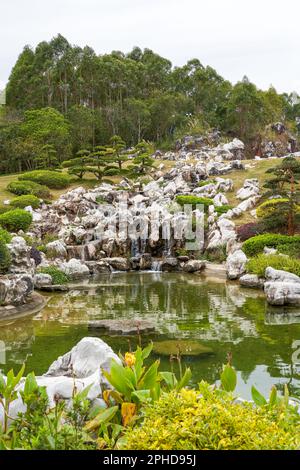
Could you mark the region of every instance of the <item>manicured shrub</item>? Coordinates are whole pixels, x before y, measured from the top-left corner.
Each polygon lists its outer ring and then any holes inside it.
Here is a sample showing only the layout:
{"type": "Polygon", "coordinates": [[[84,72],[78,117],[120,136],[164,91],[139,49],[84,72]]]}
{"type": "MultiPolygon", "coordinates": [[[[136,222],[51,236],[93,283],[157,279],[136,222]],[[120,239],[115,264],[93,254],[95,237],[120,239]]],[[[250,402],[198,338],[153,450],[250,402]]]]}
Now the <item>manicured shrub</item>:
{"type": "Polygon", "coordinates": [[[51,196],[50,192],[48,187],[44,185],[41,185],[32,181],[13,181],[7,186],[7,190],[14,194],[19,195],[17,196],[24,195],[29,195],[31,194],[39,198],[44,199],[50,198],[51,196]]]}
{"type": "Polygon", "coordinates": [[[263,224],[252,222],[254,223],[250,223],[242,225],[238,227],[237,228],[237,235],[239,240],[243,242],[262,233],[264,229],[263,224]]]}
{"type": "Polygon", "coordinates": [[[37,170],[28,172],[20,176],[19,179],[21,181],[27,180],[35,182],[53,189],[65,189],[70,185],[71,179],[69,175],[57,171],[41,170],[37,170]]]}
{"type": "Polygon", "coordinates": [[[11,258],[10,253],[8,249],[4,240],[0,238],[0,274],[5,274],[8,270],[11,264],[11,258]]]}
{"type": "Polygon", "coordinates": [[[20,208],[22,209],[26,207],[30,206],[34,209],[37,209],[40,205],[40,199],[33,195],[22,195],[15,198],[10,201],[10,205],[16,208],[20,208]]]}
{"type": "Polygon", "coordinates": [[[300,276],[300,261],[289,257],[284,255],[271,255],[262,254],[250,259],[247,263],[246,268],[248,273],[256,274],[260,277],[264,277],[266,268],[271,267],[275,269],[286,271],[300,276]]]}
{"type": "Polygon", "coordinates": [[[198,187],[202,187],[210,184],[215,184],[215,181],[213,180],[202,180],[204,181],[200,181],[198,184],[198,187]]]}
{"type": "Polygon", "coordinates": [[[274,234],[266,233],[268,234],[263,234],[250,238],[244,242],[243,246],[243,250],[247,256],[254,256],[262,252],[265,246],[269,247],[273,247],[275,248],[279,245],[286,245],[291,243],[296,244],[294,243],[300,244],[300,236],[290,236],[286,235],[274,234]]]}
{"type": "Polygon", "coordinates": [[[285,204],[289,202],[289,200],[285,198],[276,198],[272,199],[269,199],[264,202],[257,207],[256,212],[257,216],[261,218],[264,217],[269,216],[274,212],[278,210],[282,204],[285,204]]]}
{"type": "Polygon", "coordinates": [[[7,230],[0,228],[0,241],[4,242],[5,244],[10,243],[10,242],[12,238],[12,236],[7,230]]]}
{"type": "Polygon", "coordinates": [[[11,210],[11,208],[9,204],[0,204],[0,215],[5,213],[11,210]]]}
{"type": "Polygon", "coordinates": [[[217,212],[217,214],[221,214],[219,215],[226,213],[231,209],[232,209],[232,206],[225,204],[221,206],[215,206],[215,212],[217,212]]]}
{"type": "Polygon", "coordinates": [[[64,273],[58,268],[54,266],[50,266],[48,267],[44,267],[39,270],[39,272],[45,274],[49,274],[52,278],[52,282],[54,285],[58,285],[68,283],[70,280],[69,276],[64,273]]]}
{"type": "Polygon", "coordinates": [[[31,224],[32,220],[32,215],[28,212],[22,209],[17,208],[5,213],[0,215],[0,225],[4,228],[11,232],[17,232],[20,230],[27,231],[27,230],[31,224]]]}
{"type": "Polygon", "coordinates": [[[125,448],[133,450],[238,450],[298,449],[300,444],[299,420],[286,427],[282,415],[264,407],[256,407],[249,403],[236,404],[230,394],[223,394],[219,391],[210,388],[208,384],[200,383],[200,390],[183,390],[179,393],[172,392],[163,396],[153,404],[146,407],[142,424],[128,430],[125,435],[125,448]]]}
{"type": "Polygon", "coordinates": [[[295,243],[286,244],[278,245],[277,248],[278,252],[289,256],[293,258],[300,258],[300,243],[295,242],[295,243]]]}
{"type": "Polygon", "coordinates": [[[196,210],[196,205],[204,205],[205,210],[206,209],[211,205],[213,205],[213,203],[212,199],[204,197],[201,197],[189,195],[180,195],[176,197],[176,201],[179,205],[183,207],[185,205],[192,205],[194,210],[195,208],[196,210]]]}

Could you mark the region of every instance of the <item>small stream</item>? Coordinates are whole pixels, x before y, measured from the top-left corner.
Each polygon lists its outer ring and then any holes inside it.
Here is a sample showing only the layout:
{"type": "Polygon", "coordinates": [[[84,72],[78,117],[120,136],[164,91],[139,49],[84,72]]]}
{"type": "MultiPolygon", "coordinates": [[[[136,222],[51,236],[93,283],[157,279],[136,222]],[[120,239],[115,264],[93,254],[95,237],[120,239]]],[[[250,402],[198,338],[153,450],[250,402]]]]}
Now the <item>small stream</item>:
{"type": "MultiPolygon", "coordinates": [[[[196,274],[163,273],[157,272],[137,273],[115,273],[111,275],[103,275],[85,287],[74,287],[67,293],[46,294],[49,303],[38,315],[24,319],[0,324],[0,344],[5,345],[5,353],[0,351],[0,366],[5,373],[12,367],[18,369],[25,360],[27,372],[34,370],[36,374],[42,374],[57,357],[71,349],[84,336],[99,336],[116,351],[126,351],[137,344],[137,337],[114,336],[95,330],[88,330],[88,322],[97,319],[138,318],[148,319],[155,323],[158,331],[141,337],[145,346],[150,339],[155,342],[173,339],[193,340],[210,349],[212,353],[183,358],[183,363],[192,368],[194,384],[203,379],[213,383],[218,379],[228,351],[232,353],[234,367],[238,372],[238,393],[245,398],[249,398],[252,383],[265,395],[274,383],[281,389],[286,382],[292,395],[300,397],[300,352],[300,312],[296,309],[272,309],[266,303],[262,292],[240,288],[237,284],[216,279],[210,280],[196,274]]],[[[161,356],[161,369],[171,369],[169,356],[161,356]]]]}

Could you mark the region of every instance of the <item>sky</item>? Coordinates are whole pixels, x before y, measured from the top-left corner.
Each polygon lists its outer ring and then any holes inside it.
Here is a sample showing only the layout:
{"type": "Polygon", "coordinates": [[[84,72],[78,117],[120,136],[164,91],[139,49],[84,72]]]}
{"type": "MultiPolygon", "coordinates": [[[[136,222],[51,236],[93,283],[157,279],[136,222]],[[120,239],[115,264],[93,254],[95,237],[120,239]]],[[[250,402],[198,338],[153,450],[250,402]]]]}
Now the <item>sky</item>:
{"type": "Polygon", "coordinates": [[[0,90],[4,88],[11,70],[24,46],[28,44],[34,47],[41,41],[47,41],[59,33],[66,37],[70,43],[81,46],[90,45],[98,55],[116,50],[129,51],[135,46],[147,47],[172,61],[173,65],[182,65],[192,58],[198,58],[203,64],[212,66],[225,78],[236,84],[245,75],[259,87],[266,90],[271,84],[280,92],[300,92],[300,29],[299,25],[300,9],[300,0],[116,0],[2,0],[0,6],[0,90]]]}

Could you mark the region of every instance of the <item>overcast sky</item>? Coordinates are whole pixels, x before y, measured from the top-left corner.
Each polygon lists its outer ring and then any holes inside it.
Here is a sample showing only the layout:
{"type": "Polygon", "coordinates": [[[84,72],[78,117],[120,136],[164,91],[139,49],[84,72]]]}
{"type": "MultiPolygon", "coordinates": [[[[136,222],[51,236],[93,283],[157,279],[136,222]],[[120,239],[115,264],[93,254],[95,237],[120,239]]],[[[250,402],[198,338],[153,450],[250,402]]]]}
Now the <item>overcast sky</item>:
{"type": "Polygon", "coordinates": [[[117,50],[128,52],[134,46],[147,47],[170,59],[174,65],[183,65],[188,59],[196,57],[205,65],[210,64],[222,75],[234,83],[246,75],[261,88],[266,89],[271,84],[279,91],[300,92],[300,29],[299,24],[300,0],[115,0],[2,0],[0,7],[0,90],[7,81],[11,70],[24,45],[28,44],[34,47],[42,40],[49,40],[60,32],[72,43],[82,46],[89,45],[99,54],[117,50]]]}

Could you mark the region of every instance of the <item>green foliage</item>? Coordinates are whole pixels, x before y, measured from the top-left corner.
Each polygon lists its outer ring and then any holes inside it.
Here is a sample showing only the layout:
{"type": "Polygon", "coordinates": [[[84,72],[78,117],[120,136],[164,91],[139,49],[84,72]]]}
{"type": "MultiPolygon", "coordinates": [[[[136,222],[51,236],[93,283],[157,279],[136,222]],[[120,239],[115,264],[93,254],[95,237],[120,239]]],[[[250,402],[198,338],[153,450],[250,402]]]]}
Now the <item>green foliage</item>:
{"type": "Polygon", "coordinates": [[[7,230],[11,232],[17,232],[20,230],[27,231],[32,222],[32,214],[22,209],[17,208],[0,215],[0,225],[7,230]]]}
{"type": "Polygon", "coordinates": [[[226,213],[233,208],[232,207],[232,206],[225,204],[221,206],[215,206],[215,212],[220,215],[226,213]]]}
{"type": "Polygon", "coordinates": [[[252,237],[245,241],[242,248],[244,252],[247,256],[254,256],[262,252],[265,246],[270,247],[277,248],[278,245],[300,244],[300,236],[292,236],[276,234],[272,234],[266,233],[252,237]]]}
{"type": "Polygon", "coordinates": [[[52,279],[52,283],[55,285],[59,285],[68,283],[70,280],[69,276],[64,273],[58,268],[54,266],[48,266],[50,267],[45,267],[41,268],[38,272],[45,274],[49,274],[50,275],[52,279]]]}
{"type": "Polygon", "coordinates": [[[11,258],[9,250],[6,245],[7,242],[2,239],[1,234],[2,230],[0,228],[0,274],[6,274],[11,264],[11,258]]]}
{"type": "Polygon", "coordinates": [[[190,195],[178,195],[180,196],[176,196],[176,202],[183,207],[185,205],[192,205],[194,211],[194,208],[195,210],[197,205],[203,205],[206,210],[207,210],[209,206],[213,205],[213,200],[205,197],[201,197],[190,195]]]}
{"type": "Polygon", "coordinates": [[[20,396],[26,408],[25,412],[20,415],[9,424],[9,411],[10,405],[17,397],[16,389],[24,373],[24,365],[15,377],[13,371],[8,371],[6,383],[0,372],[0,403],[4,409],[4,425],[0,433],[0,450],[69,450],[96,449],[96,441],[84,431],[83,425],[87,419],[90,408],[90,404],[87,397],[90,387],[77,392],[74,385],[74,392],[71,406],[67,407],[66,402],[57,398],[54,407],[50,409],[46,388],[38,386],[34,373],[28,374],[25,380],[24,387],[20,392],[20,396]]]}
{"type": "Polygon", "coordinates": [[[214,184],[216,182],[213,180],[202,180],[204,181],[200,181],[197,186],[200,187],[202,187],[210,184],[214,184]]]}
{"type": "Polygon", "coordinates": [[[39,170],[28,172],[18,177],[20,181],[32,181],[39,184],[48,186],[49,188],[58,189],[63,189],[67,188],[70,184],[71,180],[69,176],[63,173],[57,171],[39,170]]]}
{"type": "Polygon", "coordinates": [[[7,190],[14,194],[19,195],[17,196],[24,195],[33,195],[39,198],[44,199],[50,198],[51,196],[50,192],[47,186],[43,185],[41,185],[32,181],[13,181],[7,186],[7,190]]]}
{"type": "Polygon", "coordinates": [[[289,257],[284,255],[270,255],[260,254],[255,257],[250,259],[247,263],[246,268],[248,273],[256,274],[260,277],[264,277],[266,268],[271,267],[275,269],[286,271],[300,276],[300,261],[289,257]]]}
{"type": "Polygon", "coordinates": [[[273,199],[269,199],[264,202],[257,207],[256,212],[257,216],[261,218],[270,215],[279,209],[280,210],[282,206],[288,202],[288,199],[284,198],[277,198],[273,199]]]}
{"type": "Polygon", "coordinates": [[[300,428],[296,410],[290,407],[287,412],[284,408],[281,413],[277,411],[277,408],[255,407],[250,403],[235,403],[231,394],[212,388],[206,383],[202,382],[199,386],[199,390],[182,390],[179,394],[174,392],[162,396],[159,400],[145,408],[145,417],[143,423],[132,430],[128,430],[124,437],[124,448],[135,450],[237,450],[298,449],[300,442],[300,428]]]}
{"type": "Polygon", "coordinates": [[[11,242],[12,236],[7,230],[0,228],[0,241],[4,242],[6,244],[11,242]]]}
{"type": "Polygon", "coordinates": [[[10,206],[12,206],[16,208],[20,208],[22,209],[30,205],[33,209],[37,209],[40,205],[40,199],[33,195],[23,195],[15,198],[10,201],[10,206]]]}
{"type": "Polygon", "coordinates": [[[294,241],[296,242],[294,242],[287,244],[278,245],[277,247],[277,251],[280,253],[287,255],[292,258],[300,258],[300,242],[294,241]]]}

